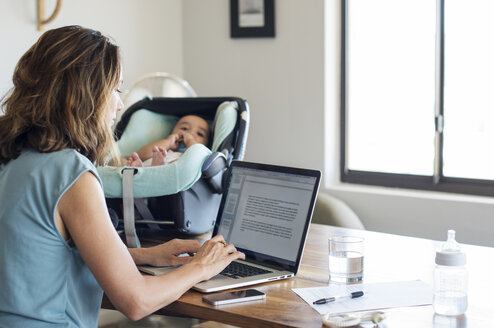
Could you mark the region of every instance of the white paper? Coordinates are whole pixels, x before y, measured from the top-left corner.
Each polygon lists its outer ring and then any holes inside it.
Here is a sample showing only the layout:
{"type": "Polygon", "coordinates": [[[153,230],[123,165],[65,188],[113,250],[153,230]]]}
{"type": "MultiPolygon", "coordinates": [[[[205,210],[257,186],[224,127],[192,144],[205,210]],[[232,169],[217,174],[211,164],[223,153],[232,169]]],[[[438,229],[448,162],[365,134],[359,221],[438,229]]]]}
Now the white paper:
{"type": "Polygon", "coordinates": [[[318,312],[322,315],[329,313],[334,314],[348,312],[375,310],[388,308],[427,305],[432,304],[433,291],[431,286],[419,280],[409,281],[361,284],[343,285],[332,285],[320,287],[302,288],[297,288],[291,289],[318,312]],[[356,291],[364,291],[364,296],[357,298],[344,300],[320,305],[314,305],[313,302],[319,299],[348,294],[356,291]]]}

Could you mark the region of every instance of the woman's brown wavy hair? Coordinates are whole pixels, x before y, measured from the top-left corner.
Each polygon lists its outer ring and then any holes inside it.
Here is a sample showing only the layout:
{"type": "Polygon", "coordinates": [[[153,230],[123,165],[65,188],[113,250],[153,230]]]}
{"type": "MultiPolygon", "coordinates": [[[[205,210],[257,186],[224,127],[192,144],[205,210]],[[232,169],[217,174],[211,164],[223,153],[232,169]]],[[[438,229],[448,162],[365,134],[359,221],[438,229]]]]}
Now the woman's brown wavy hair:
{"type": "Polygon", "coordinates": [[[29,148],[42,152],[52,152],[68,148],[75,149],[97,165],[103,165],[114,146],[114,141],[112,131],[104,119],[105,109],[111,95],[120,84],[120,57],[118,47],[99,32],[77,26],[68,26],[45,32],[39,39],[20,59],[15,69],[13,77],[13,87],[2,103],[6,114],[0,117],[0,163],[5,163],[18,157],[22,149],[29,148]]]}

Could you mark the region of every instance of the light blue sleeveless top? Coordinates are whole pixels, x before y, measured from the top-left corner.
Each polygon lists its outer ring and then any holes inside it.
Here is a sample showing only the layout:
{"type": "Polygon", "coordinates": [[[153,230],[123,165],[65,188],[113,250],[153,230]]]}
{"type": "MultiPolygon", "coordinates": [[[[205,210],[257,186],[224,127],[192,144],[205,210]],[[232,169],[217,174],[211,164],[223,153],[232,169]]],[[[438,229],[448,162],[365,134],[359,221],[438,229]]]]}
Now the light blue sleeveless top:
{"type": "Polygon", "coordinates": [[[91,171],[99,179],[96,169],[88,159],[74,150],[68,149],[51,153],[41,153],[25,150],[18,158],[0,166],[0,327],[96,327],[103,294],[102,290],[75,247],[70,245],[63,239],[56,226],[54,216],[56,207],[61,197],[84,172],[91,171]]]}

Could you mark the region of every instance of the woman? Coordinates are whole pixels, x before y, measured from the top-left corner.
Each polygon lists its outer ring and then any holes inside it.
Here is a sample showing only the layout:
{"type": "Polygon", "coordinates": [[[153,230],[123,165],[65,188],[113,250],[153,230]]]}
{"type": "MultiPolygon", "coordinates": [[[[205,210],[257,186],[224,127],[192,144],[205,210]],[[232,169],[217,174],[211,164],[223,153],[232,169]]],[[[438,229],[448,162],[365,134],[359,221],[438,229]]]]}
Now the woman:
{"type": "Polygon", "coordinates": [[[5,115],[0,117],[0,282],[0,327],[39,327],[43,326],[96,327],[103,291],[107,294],[114,306],[131,319],[137,320],[174,301],[197,282],[208,279],[219,272],[233,260],[245,257],[230,244],[225,247],[222,236],[215,236],[201,247],[197,241],[175,240],[152,248],[142,249],[127,249],[112,226],[107,210],[100,180],[94,165],[104,165],[114,144],[111,128],[118,110],[122,108],[118,88],[121,82],[121,67],[118,48],[98,32],[77,26],[68,26],[46,32],[22,57],[18,63],[13,76],[14,87],[3,103],[5,115]],[[159,277],[141,275],[135,264],[168,265],[183,264],[171,273],[159,277]],[[197,253],[192,257],[177,257],[183,253],[197,253]]]}

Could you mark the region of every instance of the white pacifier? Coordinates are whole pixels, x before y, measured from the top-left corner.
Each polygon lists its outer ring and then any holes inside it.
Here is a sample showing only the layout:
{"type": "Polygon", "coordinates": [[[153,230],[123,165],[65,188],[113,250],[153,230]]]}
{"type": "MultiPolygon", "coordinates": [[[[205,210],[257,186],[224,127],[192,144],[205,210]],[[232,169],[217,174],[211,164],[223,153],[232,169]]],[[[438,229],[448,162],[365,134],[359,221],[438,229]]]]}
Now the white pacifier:
{"type": "Polygon", "coordinates": [[[363,322],[367,321],[371,321],[376,324],[384,320],[385,318],[385,312],[369,312],[362,314],[342,314],[336,315],[326,314],[322,319],[324,325],[328,327],[350,327],[355,326],[363,322]]]}

